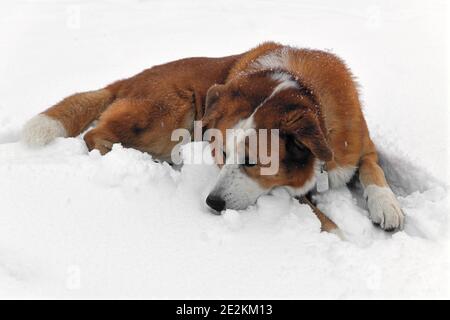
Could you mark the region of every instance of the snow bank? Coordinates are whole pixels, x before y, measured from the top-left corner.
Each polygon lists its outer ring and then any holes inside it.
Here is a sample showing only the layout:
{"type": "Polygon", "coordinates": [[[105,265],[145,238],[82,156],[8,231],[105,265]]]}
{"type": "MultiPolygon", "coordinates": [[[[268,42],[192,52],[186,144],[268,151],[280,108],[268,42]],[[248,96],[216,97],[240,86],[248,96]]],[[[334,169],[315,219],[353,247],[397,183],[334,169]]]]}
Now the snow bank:
{"type": "MultiPolygon", "coordinates": [[[[368,7],[358,1],[347,1],[338,7],[330,2],[257,2],[201,1],[193,5],[183,1],[162,2],[86,1],[17,3],[3,0],[0,5],[0,73],[0,178],[0,297],[121,298],[450,298],[448,218],[449,212],[447,153],[449,144],[446,137],[448,97],[445,81],[443,34],[433,32],[445,22],[443,8],[418,1],[384,2],[368,7]],[[362,84],[366,116],[373,136],[381,151],[381,162],[407,216],[405,230],[394,234],[381,231],[371,224],[359,191],[342,188],[318,196],[319,207],[341,227],[349,241],[342,241],[335,235],[320,232],[320,223],[309,208],[292,199],[282,190],[260,198],[256,205],[242,211],[227,210],[222,216],[212,215],[203,202],[218,172],[216,166],[187,164],[178,170],[163,163],[154,162],[149,155],[117,145],[105,156],[87,150],[81,137],[57,140],[42,149],[28,149],[18,141],[21,126],[33,115],[71,92],[98,88],[111,80],[130,75],[148,66],[184,56],[201,55],[219,56],[242,51],[263,40],[273,39],[299,46],[331,48],[347,60],[362,84]],[[418,37],[424,45],[417,46],[418,37]]],[[[197,142],[184,148],[184,157],[210,154],[197,142]]]]}
{"type": "MultiPolygon", "coordinates": [[[[102,157],[95,151],[88,153],[82,139],[61,139],[40,150],[30,150],[18,143],[0,145],[2,210],[0,228],[1,260],[0,279],[4,297],[21,288],[25,294],[68,297],[227,298],[238,297],[244,298],[381,297],[440,297],[448,291],[441,278],[447,276],[448,264],[446,235],[448,200],[447,191],[438,185],[423,192],[418,191],[399,199],[408,217],[404,233],[389,234],[375,228],[367,217],[367,211],[357,206],[357,197],[344,188],[319,196],[320,206],[343,230],[349,241],[343,242],[334,235],[321,233],[319,222],[307,206],[299,204],[282,191],[260,198],[256,206],[243,211],[227,210],[223,216],[213,216],[203,202],[218,171],[213,165],[186,165],[177,171],[166,164],[153,162],[148,154],[116,145],[111,152],[102,157]]],[[[196,147],[193,152],[205,152],[196,147]]]]}

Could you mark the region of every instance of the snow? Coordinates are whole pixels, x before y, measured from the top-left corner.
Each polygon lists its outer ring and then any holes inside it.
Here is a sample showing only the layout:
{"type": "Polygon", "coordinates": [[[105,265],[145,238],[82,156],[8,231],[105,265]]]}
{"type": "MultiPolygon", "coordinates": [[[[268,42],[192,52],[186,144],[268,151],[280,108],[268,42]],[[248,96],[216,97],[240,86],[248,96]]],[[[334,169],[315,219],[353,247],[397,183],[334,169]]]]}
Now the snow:
{"type": "MultiPolygon", "coordinates": [[[[0,297],[5,298],[268,298],[450,298],[450,287],[448,161],[449,140],[448,39],[448,5],[443,1],[340,1],[199,1],[47,1],[0,1],[0,235],[0,297]],[[94,151],[89,153],[81,137],[57,140],[43,148],[29,148],[18,142],[22,125],[36,114],[70,93],[98,88],[113,80],[131,75],[149,66],[188,56],[221,56],[243,51],[265,40],[274,40],[297,46],[332,50],[347,61],[360,82],[366,118],[373,137],[380,150],[382,164],[406,214],[405,231],[387,234],[371,224],[359,190],[335,189],[317,196],[319,207],[340,226],[348,241],[342,241],[335,234],[320,233],[320,223],[309,208],[292,199],[282,190],[260,198],[255,206],[240,211],[228,210],[221,216],[211,214],[204,201],[219,171],[209,163],[198,165],[190,161],[178,171],[164,163],[153,162],[148,154],[116,145],[105,157],[94,151]]],[[[184,149],[184,157],[205,156],[208,152],[203,144],[195,143],[184,149]]]]}

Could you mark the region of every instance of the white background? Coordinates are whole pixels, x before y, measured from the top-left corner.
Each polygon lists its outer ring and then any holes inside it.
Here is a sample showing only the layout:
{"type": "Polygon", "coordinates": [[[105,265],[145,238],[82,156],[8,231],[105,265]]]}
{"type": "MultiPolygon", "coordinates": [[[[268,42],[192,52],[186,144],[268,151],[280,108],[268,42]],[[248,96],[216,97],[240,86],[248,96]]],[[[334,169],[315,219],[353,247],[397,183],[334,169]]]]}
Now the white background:
{"type": "Polygon", "coordinates": [[[56,1],[7,1],[0,3],[0,297],[106,297],[187,298],[348,298],[450,297],[447,222],[448,221],[449,79],[449,30],[447,1],[56,1]],[[59,139],[43,150],[29,150],[19,142],[21,127],[26,120],[71,93],[99,88],[112,81],[129,76],[153,65],[188,56],[222,56],[242,52],[268,39],[296,46],[331,50],[347,62],[360,83],[364,110],[373,138],[386,157],[386,171],[392,171],[390,179],[404,191],[399,199],[408,216],[405,232],[386,234],[371,226],[365,210],[357,206],[355,198],[344,188],[320,197],[321,207],[338,223],[350,239],[346,243],[319,231],[319,223],[308,208],[300,206],[282,193],[262,198],[255,207],[240,212],[230,211],[220,217],[210,215],[203,202],[218,170],[212,166],[186,166],[180,173],[165,165],[153,163],[147,155],[118,147],[106,157],[87,152],[81,138],[59,139]]]}

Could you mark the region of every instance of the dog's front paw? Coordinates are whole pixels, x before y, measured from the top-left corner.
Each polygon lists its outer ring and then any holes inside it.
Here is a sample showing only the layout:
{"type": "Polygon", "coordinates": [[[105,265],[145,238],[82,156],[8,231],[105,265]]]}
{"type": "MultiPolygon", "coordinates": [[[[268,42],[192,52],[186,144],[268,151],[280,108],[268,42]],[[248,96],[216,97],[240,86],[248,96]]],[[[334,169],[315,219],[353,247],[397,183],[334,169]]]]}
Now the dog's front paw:
{"type": "Polygon", "coordinates": [[[395,196],[389,187],[381,187],[374,185],[370,185],[365,188],[365,195],[371,220],[375,223],[380,225],[381,229],[388,230],[403,229],[404,221],[404,214],[395,196]]]}

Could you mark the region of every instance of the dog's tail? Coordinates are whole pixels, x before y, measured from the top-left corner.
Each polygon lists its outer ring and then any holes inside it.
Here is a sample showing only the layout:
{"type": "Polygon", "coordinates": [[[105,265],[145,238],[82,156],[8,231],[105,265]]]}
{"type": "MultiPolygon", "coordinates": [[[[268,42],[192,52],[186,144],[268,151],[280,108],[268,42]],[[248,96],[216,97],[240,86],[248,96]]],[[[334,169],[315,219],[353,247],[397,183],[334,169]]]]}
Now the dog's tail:
{"type": "Polygon", "coordinates": [[[78,135],[85,129],[112,103],[115,98],[113,91],[108,87],[103,89],[93,91],[78,93],[70,96],[29,120],[25,125],[22,131],[22,140],[27,144],[33,146],[41,146],[46,144],[58,137],[73,137],[78,135]]]}

